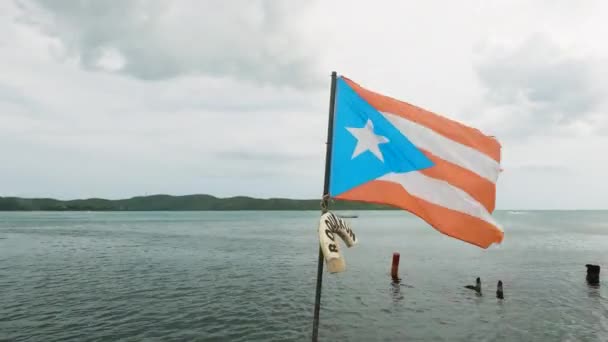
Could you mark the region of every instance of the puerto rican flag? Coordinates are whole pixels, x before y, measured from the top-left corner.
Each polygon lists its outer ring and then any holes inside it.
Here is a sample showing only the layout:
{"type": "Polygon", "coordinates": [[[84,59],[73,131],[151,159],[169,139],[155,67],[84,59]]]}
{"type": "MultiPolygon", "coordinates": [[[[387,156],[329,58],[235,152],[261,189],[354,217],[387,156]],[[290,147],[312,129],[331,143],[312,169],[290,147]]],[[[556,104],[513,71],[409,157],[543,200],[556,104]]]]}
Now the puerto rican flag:
{"type": "Polygon", "coordinates": [[[365,89],[348,78],[339,76],[336,85],[330,177],[330,197],[337,199],[390,205],[410,212],[419,217],[441,233],[483,248],[502,241],[504,234],[503,230],[491,215],[495,206],[496,184],[500,171],[501,145],[495,138],[486,135],[476,129],[407,103],[365,89]]]}

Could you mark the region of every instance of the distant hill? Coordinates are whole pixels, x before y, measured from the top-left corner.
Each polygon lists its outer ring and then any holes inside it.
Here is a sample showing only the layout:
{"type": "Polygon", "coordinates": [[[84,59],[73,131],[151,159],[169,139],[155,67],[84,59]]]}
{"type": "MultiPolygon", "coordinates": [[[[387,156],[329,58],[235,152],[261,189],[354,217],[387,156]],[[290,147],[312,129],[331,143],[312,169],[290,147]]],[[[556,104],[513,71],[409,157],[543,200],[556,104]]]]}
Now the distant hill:
{"type": "MultiPolygon", "coordinates": [[[[320,199],[304,200],[279,198],[263,199],[241,196],[225,198],[220,198],[209,195],[200,194],[180,196],[163,195],[141,196],[127,199],[113,200],[94,198],[63,201],[49,198],[34,198],[0,197],[0,211],[215,211],[238,210],[320,210],[320,199]]],[[[333,210],[389,210],[394,208],[386,206],[344,201],[332,201],[331,206],[333,210]]]]}

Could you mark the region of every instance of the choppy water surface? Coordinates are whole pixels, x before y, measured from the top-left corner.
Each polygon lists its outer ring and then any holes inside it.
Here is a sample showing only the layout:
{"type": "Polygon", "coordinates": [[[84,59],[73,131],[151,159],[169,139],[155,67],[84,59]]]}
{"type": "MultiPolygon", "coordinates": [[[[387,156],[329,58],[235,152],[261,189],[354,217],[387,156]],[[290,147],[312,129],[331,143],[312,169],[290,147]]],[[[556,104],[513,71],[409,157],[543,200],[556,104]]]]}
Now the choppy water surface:
{"type": "MultiPolygon", "coordinates": [[[[0,213],[0,340],[17,341],[135,341],[146,340],[179,341],[187,340],[250,341],[309,341],[312,322],[318,241],[316,229],[319,212],[156,212],[152,213],[0,213]]],[[[347,264],[347,272],[336,275],[324,274],[320,335],[322,341],[605,341],[608,336],[608,212],[500,212],[495,215],[506,229],[504,245],[486,251],[442,235],[405,212],[361,212],[358,219],[350,219],[361,243],[352,249],[342,248],[347,264]],[[602,286],[593,289],[585,283],[585,263],[602,264],[602,286]],[[401,252],[401,286],[392,285],[388,275],[392,253],[401,252]],[[462,286],[473,283],[478,275],[482,278],[484,296],[479,297],[462,286]],[[506,300],[495,299],[496,281],[503,280],[506,300]]]]}

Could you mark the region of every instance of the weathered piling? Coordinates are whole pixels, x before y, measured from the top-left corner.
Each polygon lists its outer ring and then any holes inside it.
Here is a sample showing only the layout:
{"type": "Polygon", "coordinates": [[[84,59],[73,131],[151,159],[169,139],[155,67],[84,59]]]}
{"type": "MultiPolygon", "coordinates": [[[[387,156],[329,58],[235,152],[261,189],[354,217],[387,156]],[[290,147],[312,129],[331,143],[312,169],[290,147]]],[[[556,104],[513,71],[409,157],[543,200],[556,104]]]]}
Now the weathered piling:
{"type": "Polygon", "coordinates": [[[465,288],[474,290],[478,293],[477,294],[481,295],[481,282],[480,277],[477,277],[476,280],[476,285],[466,285],[465,288]]]}
{"type": "Polygon", "coordinates": [[[393,281],[398,282],[400,279],[398,273],[399,264],[400,258],[400,254],[396,252],[393,253],[393,254],[391,270],[391,279],[392,277],[393,281]]]}
{"type": "Polygon", "coordinates": [[[496,295],[498,299],[504,299],[503,284],[501,280],[499,280],[497,286],[497,288],[496,295]]]}
{"type": "Polygon", "coordinates": [[[587,272],[586,279],[589,285],[599,285],[600,281],[600,266],[598,265],[586,264],[587,272]]]}

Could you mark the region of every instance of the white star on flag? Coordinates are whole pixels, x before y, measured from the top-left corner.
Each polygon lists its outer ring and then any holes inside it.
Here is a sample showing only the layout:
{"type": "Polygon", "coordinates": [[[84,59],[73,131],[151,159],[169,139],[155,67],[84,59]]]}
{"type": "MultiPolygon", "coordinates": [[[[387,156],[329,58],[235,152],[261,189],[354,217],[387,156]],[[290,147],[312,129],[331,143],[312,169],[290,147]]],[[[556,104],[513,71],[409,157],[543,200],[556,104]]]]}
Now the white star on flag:
{"type": "Polygon", "coordinates": [[[386,137],[374,134],[373,128],[373,122],[369,119],[364,127],[358,128],[346,127],[347,130],[357,139],[357,143],[351,159],[353,159],[365,151],[369,151],[375,155],[378,159],[384,162],[383,156],[379,148],[379,144],[390,142],[386,137]]]}

